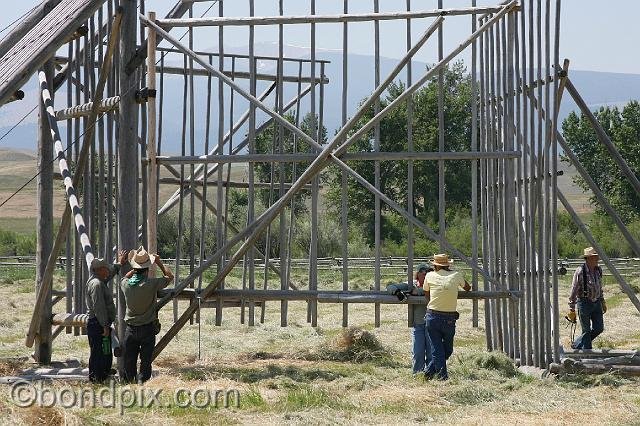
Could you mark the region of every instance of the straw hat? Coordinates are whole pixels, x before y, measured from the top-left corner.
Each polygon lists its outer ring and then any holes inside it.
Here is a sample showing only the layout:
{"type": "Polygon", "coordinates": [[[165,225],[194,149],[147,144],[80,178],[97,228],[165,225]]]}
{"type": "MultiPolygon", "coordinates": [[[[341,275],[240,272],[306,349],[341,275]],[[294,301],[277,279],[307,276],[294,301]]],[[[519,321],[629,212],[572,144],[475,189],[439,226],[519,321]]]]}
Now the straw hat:
{"type": "Polygon", "coordinates": [[[588,247],[584,249],[583,254],[583,258],[585,258],[593,256],[599,256],[595,249],[592,247],[588,247]]]}
{"type": "Polygon", "coordinates": [[[432,264],[436,266],[448,266],[452,264],[453,263],[449,258],[447,254],[434,254],[432,264]]]}
{"type": "Polygon", "coordinates": [[[150,267],[155,261],[155,256],[148,253],[142,245],[136,250],[131,250],[128,254],[128,260],[132,268],[137,269],[145,269],[150,267]]]}
{"type": "Polygon", "coordinates": [[[100,268],[104,267],[105,268],[109,268],[109,264],[104,259],[100,258],[94,258],[91,262],[90,267],[90,271],[93,272],[100,268]]]}

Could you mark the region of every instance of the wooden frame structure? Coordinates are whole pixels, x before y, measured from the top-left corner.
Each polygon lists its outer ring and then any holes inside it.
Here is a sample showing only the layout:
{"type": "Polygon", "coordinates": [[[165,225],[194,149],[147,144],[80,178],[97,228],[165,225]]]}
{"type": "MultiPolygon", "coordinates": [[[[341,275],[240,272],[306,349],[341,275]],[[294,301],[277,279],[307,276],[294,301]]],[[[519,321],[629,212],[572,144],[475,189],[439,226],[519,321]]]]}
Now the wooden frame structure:
{"type": "MultiPolygon", "coordinates": [[[[198,321],[201,307],[216,307],[215,324],[221,325],[224,307],[240,307],[243,321],[255,325],[258,306],[262,322],[268,301],[280,301],[281,326],[288,325],[288,300],[308,301],[308,323],[317,326],[318,302],[343,304],[342,326],[348,326],[350,303],[373,303],[374,325],[380,325],[380,304],[399,302],[381,291],[381,205],[386,204],[408,222],[407,277],[411,281],[417,229],[472,269],[473,291],[463,296],[474,299],[472,323],[479,324],[478,300],[483,300],[487,350],[502,350],[523,364],[544,367],[560,360],[556,223],[557,199],[569,211],[639,310],[640,303],[557,187],[557,140],[610,215],[617,216],[561,137],[557,127],[558,106],[565,87],[574,99],[580,99],[559,59],[560,0],[510,0],[491,7],[477,7],[474,0],[465,8],[444,10],[442,0],[431,11],[414,1],[393,12],[380,12],[379,0],[371,0],[371,13],[350,13],[348,0],[332,15],[316,14],[316,0],[308,0],[307,15],[286,15],[283,0],[272,0],[273,16],[255,16],[255,0],[247,0],[248,17],[226,17],[224,1],[209,1],[199,6],[216,16],[193,17],[196,0],[180,1],[162,20],[146,13],[144,0],[106,0],[87,21],[87,34],[68,42],[66,57],[57,57],[58,71],[53,78],[42,72],[41,157],[43,182],[54,177],[46,166],[53,157],[43,149],[50,129],[69,200],[56,242],[45,242],[46,224],[39,228],[38,295],[26,346],[38,343],[36,357],[45,364],[50,357],[52,339],[63,330],[79,334],[88,264],[94,255],[112,260],[115,247],[133,248],[142,243],[155,252],[157,217],[177,207],[179,233],[215,232],[215,250],[207,253],[203,242],[184,247],[179,237],[174,258],[190,257],[188,271],[176,260],[174,288],[159,294],[159,307],[173,302],[174,322],[157,342],[155,358],[188,321],[198,321]],[[342,290],[322,290],[317,281],[319,173],[331,164],[342,175],[342,290]],[[348,213],[347,179],[355,180],[375,196],[375,253],[373,291],[355,291],[349,287],[348,213]],[[449,152],[445,138],[444,69],[463,52],[469,52],[472,93],[471,138],[467,152],[449,152]],[[472,256],[466,257],[446,239],[445,171],[449,160],[467,161],[472,181],[472,256]],[[374,88],[357,111],[349,111],[349,27],[355,22],[372,25],[374,88]],[[413,94],[434,78],[438,85],[438,152],[415,152],[413,141],[413,94]],[[308,283],[293,283],[290,266],[293,217],[292,201],[304,189],[311,193],[308,283]],[[416,161],[437,161],[439,233],[414,216],[413,178],[416,161]],[[181,152],[177,157],[165,154],[163,143],[164,78],[171,73],[183,76],[183,120],[181,152]],[[316,46],[320,26],[329,23],[342,25],[342,81],[329,82],[326,75],[328,64],[316,46]],[[406,52],[387,76],[382,73],[380,51],[381,21],[402,22],[406,29],[406,52]],[[380,152],[380,120],[400,104],[408,106],[406,149],[401,152],[380,152]],[[245,229],[237,229],[228,220],[228,188],[244,186],[230,180],[231,163],[246,163],[248,209],[245,229]],[[406,205],[400,205],[379,190],[382,161],[406,161],[408,190],[406,205]],[[320,137],[325,111],[325,85],[341,85],[341,128],[324,144],[320,137]],[[51,280],[56,260],[63,249],[66,255],[66,316],[52,316],[51,280]],[[285,57],[284,27],[295,23],[309,29],[310,53],[308,58],[285,57]],[[443,48],[447,19],[470,19],[470,31],[450,53],[443,48]],[[278,30],[278,55],[256,55],[256,26],[278,30]],[[255,247],[256,240],[278,220],[280,251],[277,261],[255,247]],[[248,33],[247,53],[224,52],[226,27],[244,27],[248,33]],[[416,53],[427,43],[437,46],[438,60],[431,68],[415,75],[412,65],[416,53]],[[195,27],[216,28],[219,51],[195,51],[195,27]],[[256,136],[272,125],[275,129],[272,154],[256,153],[256,136]],[[406,81],[406,90],[382,109],[380,98],[394,80],[406,81]],[[348,165],[353,160],[374,161],[374,182],[367,181],[348,165]],[[271,204],[259,216],[255,210],[256,190],[268,184],[271,204]],[[358,139],[371,136],[373,152],[353,154],[346,149],[358,139]],[[196,79],[206,80],[206,111],[196,111],[196,79]],[[309,145],[312,153],[284,153],[283,138],[294,137],[298,146],[309,145]],[[227,288],[225,280],[242,261],[243,288],[227,288]],[[257,182],[254,163],[271,163],[271,182],[257,182]],[[55,112],[51,93],[65,84],[67,100],[55,112]],[[162,206],[158,199],[160,184],[179,185],[162,206]],[[309,134],[301,129],[301,110],[314,116],[309,134]],[[258,60],[275,64],[275,74],[258,73],[258,60]],[[204,218],[208,211],[217,217],[215,229],[207,230],[204,218]],[[367,109],[373,107],[374,117],[365,124],[355,127],[367,109]],[[66,150],[56,124],[66,123],[66,150]],[[205,127],[203,144],[196,143],[197,126],[205,127]],[[293,181],[285,182],[285,165],[293,166],[293,181]],[[212,270],[215,278],[204,284],[203,272],[212,270]],[[274,271],[279,279],[275,289],[267,276],[274,271]],[[179,27],[187,28],[185,43],[176,33],[179,27]],[[416,41],[411,30],[421,26],[425,29],[416,41]],[[173,178],[160,178],[159,169],[167,170],[173,178]],[[65,155],[76,165],[72,176],[65,155]],[[72,216],[77,232],[69,233],[72,216]],[[294,123],[283,116],[294,111],[294,123]],[[164,39],[171,48],[156,47],[164,39]],[[83,194],[81,206],[75,193],[83,194]],[[246,113],[236,114],[246,104],[246,113]]],[[[41,185],[42,217],[51,221],[51,186],[41,185]]],[[[622,167],[626,165],[604,133],[597,132],[622,167]]],[[[640,249],[619,218],[615,221],[640,256],[640,249]]],[[[117,290],[119,329],[122,333],[123,298],[117,290]]],[[[628,175],[640,193],[635,175],[629,170],[628,175]]],[[[584,113],[591,114],[583,103],[578,102],[584,113]]],[[[410,297],[409,304],[423,302],[410,297]]]]}

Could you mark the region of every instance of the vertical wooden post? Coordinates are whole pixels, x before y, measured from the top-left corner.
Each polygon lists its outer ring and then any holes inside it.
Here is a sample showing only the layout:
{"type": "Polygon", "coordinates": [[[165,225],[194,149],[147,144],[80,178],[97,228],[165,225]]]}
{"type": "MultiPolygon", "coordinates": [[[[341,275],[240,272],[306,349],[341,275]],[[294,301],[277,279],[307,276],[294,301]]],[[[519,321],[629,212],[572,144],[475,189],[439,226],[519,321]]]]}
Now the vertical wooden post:
{"type": "MultiPolygon", "coordinates": [[[[118,247],[122,249],[134,249],[137,241],[137,233],[136,215],[137,205],[135,195],[137,183],[137,175],[131,171],[136,170],[137,156],[137,115],[138,107],[135,101],[135,95],[137,80],[135,73],[127,74],[126,65],[135,53],[137,24],[137,0],[121,0],[120,5],[123,9],[119,48],[119,69],[120,95],[119,118],[117,145],[118,168],[117,172],[118,196],[117,220],[118,226],[118,247]]],[[[123,293],[118,289],[118,331],[121,342],[124,337],[124,326],[125,302],[123,293]]],[[[118,360],[119,370],[123,368],[121,356],[118,360]]]]}
{"type": "MultiPolygon", "coordinates": [[[[444,160],[438,160],[438,205],[439,233],[440,237],[444,239],[446,235],[445,208],[445,165],[444,160]]],[[[445,152],[445,142],[444,133],[445,129],[444,120],[444,70],[441,68],[438,72],[438,152],[445,152]]],[[[441,23],[438,29],[438,61],[443,60],[443,25],[441,23]]],[[[443,9],[443,0],[438,0],[438,9],[443,9]]],[[[441,252],[444,246],[440,244],[441,252]]]]}
{"type": "MultiPolygon", "coordinates": [[[[157,183],[156,142],[156,102],[155,95],[151,95],[156,87],[156,70],[155,66],[156,48],[156,31],[151,27],[147,27],[147,85],[150,95],[147,102],[147,158],[149,162],[147,169],[147,178],[148,180],[146,198],[147,196],[147,250],[151,253],[157,253],[157,216],[158,204],[156,187],[157,183]]],[[[156,17],[155,12],[149,12],[149,19],[155,21],[156,17]]],[[[149,271],[152,277],[154,273],[153,266],[149,271]]]]}
{"type": "MultiPolygon", "coordinates": [[[[381,201],[379,197],[375,195],[374,202],[374,224],[375,256],[374,281],[374,289],[378,292],[380,289],[381,272],[380,268],[381,246],[382,243],[381,238],[381,201]]],[[[378,87],[380,83],[380,30],[379,21],[374,21],[374,88],[378,87]]],[[[376,122],[374,129],[374,151],[380,151],[381,133],[380,123],[376,122]]],[[[375,188],[379,189],[381,185],[380,161],[374,161],[374,176],[375,188]]],[[[380,304],[374,304],[374,326],[379,328],[381,320],[381,315],[380,304]]],[[[380,102],[380,98],[376,97],[374,104],[374,114],[378,114],[381,108],[380,102]]],[[[379,0],[374,0],[374,12],[379,14],[379,0]]]]}
{"type": "MultiPolygon", "coordinates": [[[[477,42],[475,39],[472,44],[471,75],[471,102],[472,124],[471,151],[477,151],[478,139],[477,117],[478,109],[477,68],[477,42]]],[[[478,161],[474,159],[471,163],[471,183],[472,197],[471,201],[472,227],[472,260],[476,265],[478,262],[477,207],[477,181],[478,161]]],[[[474,299],[472,302],[472,327],[478,328],[478,300],[474,299]]],[[[478,276],[477,271],[472,270],[472,290],[478,291],[478,276]]],[[[472,13],[471,18],[472,23],[471,27],[473,33],[477,28],[476,15],[472,13]]],[[[472,8],[476,6],[476,0],[472,0],[471,4],[472,8]]]]}
{"type": "MultiPolygon", "coordinates": [[[[38,124],[39,128],[38,143],[38,170],[39,174],[37,180],[37,216],[36,279],[36,286],[39,291],[42,284],[48,259],[52,249],[53,241],[53,147],[46,109],[43,101],[40,96],[38,124]]],[[[51,301],[51,286],[46,286],[47,293],[41,307],[39,327],[36,339],[35,358],[40,364],[48,364],[51,360],[51,344],[52,340],[51,327],[52,306],[51,301]]],[[[43,67],[49,87],[52,87],[54,71],[53,62],[48,60],[43,67]]]]}

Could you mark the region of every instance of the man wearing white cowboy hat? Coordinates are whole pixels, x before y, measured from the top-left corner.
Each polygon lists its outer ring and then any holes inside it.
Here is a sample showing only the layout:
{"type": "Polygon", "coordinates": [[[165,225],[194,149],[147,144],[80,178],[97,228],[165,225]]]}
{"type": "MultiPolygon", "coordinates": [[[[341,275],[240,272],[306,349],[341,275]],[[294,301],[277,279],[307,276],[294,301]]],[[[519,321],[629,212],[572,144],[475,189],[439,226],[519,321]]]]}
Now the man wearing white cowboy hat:
{"type": "Polygon", "coordinates": [[[466,291],[470,291],[470,286],[464,278],[463,273],[450,271],[451,262],[447,254],[435,254],[432,263],[435,270],[426,274],[424,289],[425,296],[428,300],[427,311],[425,318],[427,331],[429,336],[432,352],[431,360],[425,369],[425,377],[430,379],[436,376],[440,379],[444,380],[448,379],[446,361],[453,352],[453,345],[456,321],[459,317],[457,310],[458,289],[462,288],[466,291]]]}
{"type": "Polygon", "coordinates": [[[592,349],[592,342],[604,329],[603,315],[608,310],[603,296],[602,281],[602,270],[598,265],[599,257],[597,252],[591,247],[586,247],[583,252],[584,264],[578,267],[574,273],[569,300],[569,312],[566,318],[575,323],[576,321],[576,316],[575,307],[577,302],[578,310],[578,314],[582,330],[582,334],[572,344],[573,349],[592,349]]]}
{"type": "Polygon", "coordinates": [[[157,255],[148,253],[141,245],[138,250],[130,251],[128,257],[132,269],[121,282],[121,287],[126,301],[126,312],[124,320],[126,324],[124,343],[124,380],[128,382],[146,382],[151,376],[151,362],[155,341],[157,314],[156,307],[157,291],[167,286],[174,278],[173,273],[165,266],[157,255]],[[161,278],[148,278],[148,269],[154,264],[158,265],[164,276],[161,278]],[[137,365],[138,355],[140,359],[140,371],[137,375],[137,365]]]}
{"type": "Polygon", "coordinates": [[[109,281],[119,272],[121,266],[127,262],[127,251],[119,251],[119,263],[112,265],[100,258],[93,258],[90,267],[90,276],[86,284],[85,300],[88,318],[87,327],[87,335],[90,347],[89,366],[89,380],[96,383],[103,382],[108,376],[112,367],[111,326],[116,317],[116,310],[113,300],[113,294],[108,285],[109,281]]]}

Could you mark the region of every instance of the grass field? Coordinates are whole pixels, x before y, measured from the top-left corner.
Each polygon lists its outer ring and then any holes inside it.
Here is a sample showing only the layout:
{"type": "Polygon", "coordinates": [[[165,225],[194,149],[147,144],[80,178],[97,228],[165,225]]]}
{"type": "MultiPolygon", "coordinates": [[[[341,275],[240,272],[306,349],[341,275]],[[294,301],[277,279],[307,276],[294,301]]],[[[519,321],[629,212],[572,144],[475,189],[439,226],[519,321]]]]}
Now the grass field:
{"type": "MultiPolygon", "coordinates": [[[[319,304],[319,327],[313,328],[306,323],[306,304],[294,301],[289,304],[289,327],[280,327],[279,303],[267,303],[265,323],[250,327],[240,324],[240,308],[225,309],[222,327],[214,326],[214,309],[203,310],[201,324],[187,325],[153,364],[157,375],[144,387],[163,390],[164,407],[126,408],[121,416],[115,408],[18,408],[10,401],[9,386],[0,387],[0,410],[4,424],[91,424],[150,425],[264,423],[320,424],[355,423],[524,424],[638,424],[640,420],[640,381],[609,374],[598,376],[569,375],[558,377],[538,378],[522,374],[503,354],[485,352],[484,330],[470,327],[470,301],[461,301],[454,356],[450,359],[450,380],[446,382],[428,381],[410,374],[410,331],[407,327],[406,306],[382,304],[382,326],[373,328],[373,305],[350,305],[350,324],[360,327],[345,337],[340,326],[342,305],[319,304]],[[171,401],[170,393],[179,388],[202,389],[237,389],[241,395],[239,407],[181,408],[171,401]],[[199,332],[201,337],[200,357],[197,350],[199,332]]],[[[12,374],[29,365],[24,359],[30,352],[23,343],[34,300],[32,270],[0,270],[0,354],[2,375],[12,374]]],[[[601,347],[640,349],[640,317],[631,304],[611,282],[606,287],[610,310],[605,317],[605,332],[595,343],[601,347]]],[[[55,340],[53,358],[60,361],[74,357],[86,364],[88,353],[86,337],[63,334],[55,340]]],[[[318,278],[323,289],[341,286],[334,273],[322,272],[318,278]]],[[[171,306],[161,312],[164,331],[172,324],[171,306]]],[[[561,339],[566,348],[569,342],[569,330],[562,327],[561,339]]],[[[566,300],[569,285],[565,279],[561,287],[561,300],[566,300]]],[[[354,276],[366,288],[370,276],[354,276]]],[[[236,273],[229,281],[229,286],[237,286],[240,280],[236,273]]],[[[62,288],[62,279],[57,277],[56,288],[62,288]]],[[[60,390],[67,384],[55,383],[54,388],[60,390]]],[[[300,280],[306,271],[297,271],[300,280]]]]}

